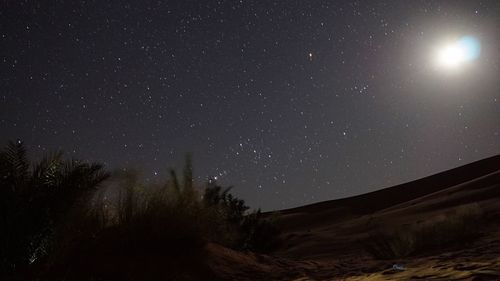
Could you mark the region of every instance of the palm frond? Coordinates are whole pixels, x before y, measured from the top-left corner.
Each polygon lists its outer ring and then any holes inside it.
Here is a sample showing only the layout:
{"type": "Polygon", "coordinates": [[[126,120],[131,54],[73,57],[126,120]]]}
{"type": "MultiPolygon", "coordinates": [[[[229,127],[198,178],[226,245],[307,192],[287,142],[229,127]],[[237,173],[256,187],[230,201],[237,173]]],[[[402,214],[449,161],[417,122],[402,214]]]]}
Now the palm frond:
{"type": "Polygon", "coordinates": [[[1,159],[0,169],[2,185],[4,186],[8,186],[12,189],[17,188],[22,188],[24,184],[28,177],[29,169],[29,163],[27,157],[27,152],[25,147],[23,143],[19,140],[15,142],[10,141],[3,151],[0,154],[0,161],[1,159]]]}
{"type": "Polygon", "coordinates": [[[37,188],[45,188],[57,185],[58,179],[60,172],[61,166],[64,164],[62,160],[63,154],[62,152],[55,152],[57,153],[52,153],[45,156],[38,162],[33,164],[32,172],[30,179],[30,185],[37,188]]]}

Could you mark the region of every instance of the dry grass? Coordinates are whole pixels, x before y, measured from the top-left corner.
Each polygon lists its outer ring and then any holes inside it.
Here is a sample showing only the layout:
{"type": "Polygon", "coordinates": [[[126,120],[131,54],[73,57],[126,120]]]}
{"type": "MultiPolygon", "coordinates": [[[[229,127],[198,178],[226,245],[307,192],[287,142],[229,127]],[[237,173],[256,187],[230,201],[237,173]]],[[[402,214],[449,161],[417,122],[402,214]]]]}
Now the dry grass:
{"type": "Polygon", "coordinates": [[[164,185],[144,186],[135,173],[121,173],[114,176],[113,192],[102,191],[96,195],[79,218],[78,228],[66,233],[69,238],[59,252],[51,257],[49,280],[58,280],[60,272],[67,272],[67,268],[71,268],[72,279],[79,280],[87,280],[91,277],[105,277],[111,280],[123,280],[135,275],[139,281],[146,275],[151,276],[151,280],[188,280],[195,275],[201,275],[208,278],[210,272],[207,268],[205,246],[207,242],[213,242],[237,249],[264,251],[273,246],[278,234],[272,224],[263,219],[260,212],[246,213],[248,208],[243,201],[230,195],[227,189],[206,187],[204,196],[211,193],[213,202],[202,196],[203,188],[196,188],[193,184],[189,163],[184,172],[185,176],[183,182],[179,182],[174,171],[170,180],[164,185]]]}
{"type": "Polygon", "coordinates": [[[403,227],[398,227],[370,233],[367,239],[361,242],[367,252],[377,259],[395,259],[444,249],[450,247],[471,243],[475,241],[481,234],[480,225],[483,221],[483,213],[478,204],[471,204],[457,207],[449,213],[436,216],[424,222],[416,223],[403,227]]]}

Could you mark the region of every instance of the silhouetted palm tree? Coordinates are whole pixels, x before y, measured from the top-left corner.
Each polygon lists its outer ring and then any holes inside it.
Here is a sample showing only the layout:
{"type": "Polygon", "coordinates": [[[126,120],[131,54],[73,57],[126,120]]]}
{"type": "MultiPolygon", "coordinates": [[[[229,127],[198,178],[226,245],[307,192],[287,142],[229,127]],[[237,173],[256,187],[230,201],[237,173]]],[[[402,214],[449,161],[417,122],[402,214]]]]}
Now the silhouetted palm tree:
{"type": "Polygon", "coordinates": [[[54,153],[45,157],[40,161],[32,165],[28,161],[26,149],[21,141],[9,143],[0,153],[0,274],[6,274],[23,268],[39,257],[45,255],[55,243],[54,239],[60,222],[68,216],[71,210],[78,202],[82,202],[89,198],[93,190],[109,176],[103,169],[103,165],[92,163],[87,163],[75,160],[64,160],[61,153],[54,153]]]}

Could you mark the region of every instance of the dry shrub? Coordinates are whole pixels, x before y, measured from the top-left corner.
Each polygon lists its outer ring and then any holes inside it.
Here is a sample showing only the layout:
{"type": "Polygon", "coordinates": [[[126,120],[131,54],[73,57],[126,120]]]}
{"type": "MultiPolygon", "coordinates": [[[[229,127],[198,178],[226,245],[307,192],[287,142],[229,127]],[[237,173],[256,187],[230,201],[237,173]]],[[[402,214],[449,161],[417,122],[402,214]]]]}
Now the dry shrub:
{"type": "Polygon", "coordinates": [[[367,239],[361,242],[365,250],[378,259],[393,259],[440,250],[447,248],[474,242],[481,234],[481,230],[480,225],[484,222],[483,217],[483,213],[480,207],[477,203],[473,203],[455,208],[451,212],[434,217],[424,222],[411,224],[404,227],[398,227],[370,233],[367,239]]]}
{"type": "MultiPolygon", "coordinates": [[[[100,192],[89,203],[83,216],[79,216],[79,228],[67,233],[72,242],[52,256],[49,272],[43,276],[48,280],[59,280],[61,273],[70,274],[63,276],[76,280],[88,280],[92,278],[101,278],[108,280],[189,280],[194,274],[211,275],[204,263],[205,257],[204,243],[217,239],[225,222],[224,217],[219,215],[216,209],[205,206],[198,191],[192,186],[192,178],[188,175],[180,185],[173,172],[173,177],[167,184],[155,186],[145,186],[139,182],[136,172],[114,174],[115,186],[113,192],[100,192]]],[[[188,162],[186,169],[191,169],[188,162]]]]}
{"type": "Polygon", "coordinates": [[[66,247],[52,257],[50,280],[57,280],[59,272],[68,272],[69,267],[72,276],[64,276],[79,280],[86,280],[97,277],[109,280],[121,280],[135,278],[139,280],[187,280],[194,274],[201,274],[207,281],[210,273],[206,266],[205,243],[214,242],[239,250],[268,251],[276,245],[278,229],[258,211],[247,213],[248,208],[244,201],[231,195],[228,188],[224,189],[211,181],[204,189],[195,187],[193,183],[191,163],[188,157],[183,173],[183,180],[179,181],[175,172],[171,171],[170,181],[163,185],[144,185],[138,179],[137,172],[121,172],[114,175],[113,193],[103,191],[96,195],[79,218],[79,228],[67,234],[72,243],[65,243],[66,247]]]}

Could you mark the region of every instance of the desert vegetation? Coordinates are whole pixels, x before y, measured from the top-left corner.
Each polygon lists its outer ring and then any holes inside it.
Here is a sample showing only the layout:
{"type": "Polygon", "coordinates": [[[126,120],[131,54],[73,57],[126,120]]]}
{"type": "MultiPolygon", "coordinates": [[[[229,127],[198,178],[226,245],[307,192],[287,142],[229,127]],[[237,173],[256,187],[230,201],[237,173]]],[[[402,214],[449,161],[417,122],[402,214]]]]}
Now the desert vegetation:
{"type": "Polygon", "coordinates": [[[94,190],[109,176],[99,164],[82,162],[75,160],[64,160],[61,153],[50,154],[34,164],[29,163],[26,150],[22,142],[9,142],[5,149],[0,152],[0,203],[1,213],[0,226],[1,230],[0,235],[0,272],[5,275],[24,269],[39,258],[51,254],[55,249],[65,227],[73,222],[68,218],[78,212],[73,207],[83,204],[92,196],[94,190]]]}
{"type": "MultiPolygon", "coordinates": [[[[0,151],[0,280],[12,281],[23,280],[53,281],[64,280],[106,280],[242,280],[273,280],[308,276],[318,281],[348,273],[356,276],[361,268],[367,272],[376,268],[386,273],[386,265],[396,260],[408,263],[408,277],[412,274],[410,268],[412,260],[450,259],[450,266],[457,272],[463,270],[453,264],[449,253],[462,258],[464,265],[469,258],[462,248],[473,249],[479,253],[488,252],[483,268],[494,267],[498,263],[497,254],[498,217],[497,202],[489,199],[498,197],[498,172],[486,171],[487,175],[467,183],[474,188],[474,198],[468,193],[461,195],[455,183],[446,192],[434,193],[431,203],[422,199],[421,206],[398,204],[403,208],[360,213],[351,221],[351,211],[373,199],[373,195],[336,200],[272,214],[253,210],[242,200],[231,193],[231,187],[224,187],[211,178],[202,183],[194,181],[192,160],[189,154],[181,171],[170,169],[166,180],[153,183],[142,179],[140,173],[128,168],[108,173],[101,164],[66,159],[62,153],[52,153],[32,163],[22,142],[11,142],[0,151]],[[315,257],[330,257],[352,261],[344,268],[321,263],[315,257]],[[367,253],[371,255],[366,266],[355,263],[367,253]],[[333,210],[328,217],[324,216],[325,210],[333,210]],[[278,237],[287,237],[283,244],[278,237]],[[324,225],[314,229],[310,225],[324,225]]],[[[379,193],[379,200],[389,197],[379,193]]],[[[455,175],[445,177],[454,180],[455,175]]]]}
{"type": "Polygon", "coordinates": [[[377,259],[395,259],[425,253],[430,253],[442,250],[459,245],[463,246],[474,242],[482,233],[481,225],[484,225],[484,215],[478,204],[473,204],[465,205],[452,209],[450,212],[432,217],[427,220],[390,228],[384,228],[381,230],[372,231],[365,240],[361,242],[367,252],[377,259]]]}
{"type": "MultiPolygon", "coordinates": [[[[33,164],[29,163],[24,145],[20,142],[10,142],[0,153],[0,204],[2,215],[0,223],[1,270],[0,275],[9,278],[21,272],[42,273],[44,279],[62,279],[61,272],[67,273],[69,267],[77,275],[87,271],[93,274],[82,278],[103,278],[107,280],[121,277],[115,272],[113,278],[103,275],[122,270],[129,278],[132,274],[122,265],[130,262],[138,269],[145,256],[161,258],[173,275],[186,266],[193,267],[203,259],[205,243],[213,242],[236,249],[266,252],[278,244],[278,230],[270,218],[264,218],[259,209],[251,212],[244,201],[233,196],[228,188],[221,187],[211,179],[203,186],[195,186],[191,159],[188,155],[180,178],[175,170],[170,170],[170,178],[163,184],[144,184],[137,173],[132,171],[109,173],[105,172],[102,165],[74,160],[64,160],[62,153],[52,154],[33,164]],[[98,269],[103,264],[114,263],[122,263],[115,269],[98,269]]],[[[143,273],[137,273],[138,278],[146,278],[143,273]]]]}

